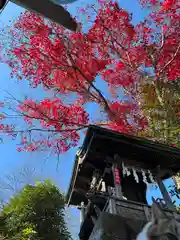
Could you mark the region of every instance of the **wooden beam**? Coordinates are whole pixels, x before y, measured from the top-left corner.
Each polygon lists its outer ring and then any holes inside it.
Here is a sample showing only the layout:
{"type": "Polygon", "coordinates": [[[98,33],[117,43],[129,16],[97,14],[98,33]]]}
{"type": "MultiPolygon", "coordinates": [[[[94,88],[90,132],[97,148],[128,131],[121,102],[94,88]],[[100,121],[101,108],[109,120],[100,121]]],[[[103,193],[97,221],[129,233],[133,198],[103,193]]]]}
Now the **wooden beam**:
{"type": "Polygon", "coordinates": [[[134,159],[129,159],[120,157],[118,154],[115,154],[115,158],[109,157],[108,155],[105,159],[105,162],[112,164],[117,163],[117,164],[121,164],[123,161],[126,166],[127,167],[132,168],[133,166],[136,170],[141,172],[141,169],[143,169],[146,173],[147,171],[152,169],[152,167],[147,165],[147,164],[133,160],[134,159]]]}
{"type": "Polygon", "coordinates": [[[85,196],[86,195],[86,191],[80,188],[74,188],[74,192],[81,194],[85,196]]]}
{"type": "Polygon", "coordinates": [[[96,225],[97,221],[97,219],[93,216],[91,216],[92,222],[93,220],[94,225],[96,225]]]}
{"type": "Polygon", "coordinates": [[[82,224],[83,220],[84,222],[85,214],[85,207],[84,202],[81,202],[80,207],[78,208],[80,211],[80,224],[82,224]]]}
{"type": "Polygon", "coordinates": [[[94,205],[94,209],[98,218],[99,218],[99,217],[101,213],[101,212],[100,208],[96,205],[94,205]]]}
{"type": "Polygon", "coordinates": [[[156,174],[158,177],[158,178],[162,179],[167,175],[172,176],[174,174],[172,170],[170,169],[165,169],[159,168],[156,174]]]}
{"type": "Polygon", "coordinates": [[[91,179],[86,178],[88,177],[82,176],[78,176],[77,182],[80,182],[82,185],[86,184],[90,184],[91,180],[91,179]]]}
{"type": "Polygon", "coordinates": [[[116,202],[114,198],[109,198],[109,212],[112,214],[117,214],[116,207],[116,202]]]}
{"type": "Polygon", "coordinates": [[[93,163],[89,162],[85,162],[84,166],[82,167],[86,168],[90,168],[95,169],[97,168],[93,163]]]}

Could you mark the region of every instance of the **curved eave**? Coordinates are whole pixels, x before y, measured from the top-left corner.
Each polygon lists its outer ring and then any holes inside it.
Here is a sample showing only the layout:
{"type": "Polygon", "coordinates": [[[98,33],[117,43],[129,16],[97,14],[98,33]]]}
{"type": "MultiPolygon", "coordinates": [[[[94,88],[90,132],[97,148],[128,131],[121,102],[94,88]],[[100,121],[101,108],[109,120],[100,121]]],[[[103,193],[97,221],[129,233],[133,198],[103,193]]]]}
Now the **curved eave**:
{"type": "MultiPolygon", "coordinates": [[[[67,206],[68,204],[69,206],[71,202],[71,198],[73,193],[74,187],[76,180],[79,168],[79,164],[78,163],[79,159],[77,155],[78,154],[76,154],[73,168],[70,182],[66,197],[67,206]]],[[[91,136],[91,127],[90,125],[87,131],[86,136],[84,140],[83,144],[81,148],[80,155],[83,155],[87,147],[89,140],[89,136],[91,136]]]]}
{"type": "Polygon", "coordinates": [[[73,191],[74,186],[76,179],[78,171],[78,159],[77,154],[74,162],[73,170],[71,178],[70,183],[66,197],[67,206],[68,204],[69,206],[71,198],[73,191]]]}
{"type": "Polygon", "coordinates": [[[0,0],[0,13],[3,11],[8,2],[8,0],[0,0]]]}

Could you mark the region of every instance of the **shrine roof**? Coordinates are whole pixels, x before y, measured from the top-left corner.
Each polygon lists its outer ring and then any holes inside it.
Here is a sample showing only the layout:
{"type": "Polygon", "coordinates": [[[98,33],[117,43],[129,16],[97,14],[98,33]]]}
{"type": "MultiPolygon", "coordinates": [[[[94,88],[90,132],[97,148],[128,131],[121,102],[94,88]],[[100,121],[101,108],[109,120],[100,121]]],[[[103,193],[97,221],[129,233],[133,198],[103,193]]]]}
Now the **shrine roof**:
{"type": "MultiPolygon", "coordinates": [[[[148,169],[152,170],[159,166],[163,169],[170,169],[173,173],[177,173],[180,169],[180,149],[162,144],[153,142],[148,140],[144,138],[137,137],[116,132],[97,126],[92,125],[88,127],[87,133],[80,151],[76,156],[71,179],[67,196],[67,200],[68,204],[79,205],[81,201],[86,201],[87,199],[85,195],[88,191],[89,185],[89,181],[91,181],[92,176],[94,168],[96,168],[102,171],[105,169],[107,163],[105,161],[106,158],[113,158],[116,153],[121,158],[124,163],[128,162],[132,167],[138,166],[139,168],[148,169]]],[[[170,177],[172,175],[168,175],[164,178],[170,177]]]]}

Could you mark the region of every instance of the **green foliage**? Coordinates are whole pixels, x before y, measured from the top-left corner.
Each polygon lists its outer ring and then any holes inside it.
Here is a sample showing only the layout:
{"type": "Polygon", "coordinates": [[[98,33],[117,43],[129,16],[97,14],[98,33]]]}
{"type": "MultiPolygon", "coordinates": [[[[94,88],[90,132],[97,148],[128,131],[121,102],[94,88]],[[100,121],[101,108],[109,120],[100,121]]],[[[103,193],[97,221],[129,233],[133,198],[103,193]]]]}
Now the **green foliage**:
{"type": "Polygon", "coordinates": [[[8,205],[6,205],[1,213],[0,223],[1,225],[0,231],[1,231],[3,235],[7,235],[9,239],[14,240],[26,240],[30,239],[34,240],[38,239],[47,240],[66,240],[71,239],[69,232],[67,230],[66,225],[64,219],[64,206],[65,202],[64,197],[60,192],[58,188],[48,180],[43,183],[37,181],[36,186],[28,185],[9,201],[8,205]]]}
{"type": "MultiPolygon", "coordinates": [[[[180,199],[180,173],[178,173],[175,177],[174,175],[175,189],[175,193],[178,199],[180,199]]],[[[180,206],[179,209],[180,211],[180,206]]]]}
{"type": "Polygon", "coordinates": [[[0,235],[0,240],[7,240],[7,238],[3,237],[5,236],[0,235]]]}
{"type": "Polygon", "coordinates": [[[163,81],[163,80],[154,82],[154,79],[149,78],[149,83],[142,81],[140,91],[141,96],[142,100],[141,108],[144,114],[148,119],[149,127],[142,135],[155,140],[169,144],[173,144],[177,146],[175,147],[180,147],[179,134],[180,136],[180,120],[179,116],[180,112],[179,108],[180,100],[180,81],[178,78],[176,81],[170,82],[163,81]]]}
{"type": "MultiPolygon", "coordinates": [[[[141,109],[148,120],[149,126],[144,132],[139,133],[139,136],[146,137],[150,139],[165,143],[166,144],[172,145],[180,148],[180,107],[179,109],[180,103],[180,79],[176,79],[175,81],[164,81],[164,79],[159,79],[156,81],[154,81],[153,77],[148,77],[148,83],[142,79],[140,90],[138,94],[140,94],[142,100],[142,104],[140,104],[141,109]]],[[[174,177],[176,184],[176,188],[174,189],[174,193],[178,198],[180,189],[180,174],[176,174],[178,175],[174,177]]]]}

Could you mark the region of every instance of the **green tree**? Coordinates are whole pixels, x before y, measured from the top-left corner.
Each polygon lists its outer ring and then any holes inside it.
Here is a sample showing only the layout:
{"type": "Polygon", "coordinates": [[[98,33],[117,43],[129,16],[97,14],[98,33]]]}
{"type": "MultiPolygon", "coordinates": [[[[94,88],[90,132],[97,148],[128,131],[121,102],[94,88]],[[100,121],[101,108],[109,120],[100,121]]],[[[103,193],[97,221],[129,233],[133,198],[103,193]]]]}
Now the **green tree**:
{"type": "Polygon", "coordinates": [[[0,235],[0,240],[7,240],[4,236],[0,235]]]}
{"type": "Polygon", "coordinates": [[[143,134],[154,140],[160,141],[167,144],[171,145],[175,145],[176,147],[180,147],[179,135],[180,133],[180,120],[179,116],[180,112],[179,108],[180,100],[180,80],[178,79],[172,82],[165,81],[163,78],[161,81],[156,81],[151,77],[146,76],[146,79],[141,82],[139,92],[138,90],[137,95],[138,99],[142,99],[139,102],[140,107],[143,112],[143,114],[147,117],[148,121],[148,127],[143,134]]]}
{"type": "MultiPolygon", "coordinates": [[[[151,77],[147,76],[142,79],[139,89],[136,96],[140,100],[139,105],[143,113],[148,119],[148,128],[143,132],[139,133],[139,136],[147,137],[156,141],[175,146],[180,148],[180,141],[179,137],[180,133],[180,107],[179,109],[180,101],[180,78],[173,82],[169,81],[169,83],[165,78],[157,79],[162,81],[156,81],[151,77]]],[[[175,182],[176,188],[174,189],[179,197],[178,193],[180,190],[180,175],[178,174],[173,177],[175,182]]]]}
{"type": "Polygon", "coordinates": [[[3,209],[1,213],[0,230],[2,234],[12,240],[21,240],[36,239],[49,240],[53,239],[60,240],[65,240],[72,239],[67,229],[66,224],[64,218],[64,209],[65,201],[64,197],[60,192],[58,188],[48,180],[44,182],[37,182],[35,186],[30,185],[26,185],[18,194],[11,198],[9,202],[3,209]]]}

